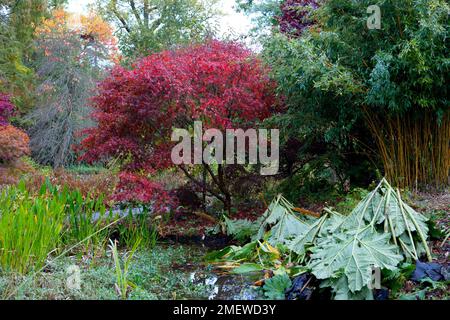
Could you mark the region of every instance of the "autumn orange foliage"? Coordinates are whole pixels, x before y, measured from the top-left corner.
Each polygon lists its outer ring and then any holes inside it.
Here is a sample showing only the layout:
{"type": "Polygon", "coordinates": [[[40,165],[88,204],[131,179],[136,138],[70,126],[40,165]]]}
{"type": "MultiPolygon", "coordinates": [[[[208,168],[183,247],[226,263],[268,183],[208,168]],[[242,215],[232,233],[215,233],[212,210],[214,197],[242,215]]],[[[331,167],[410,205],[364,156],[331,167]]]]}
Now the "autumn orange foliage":
{"type": "Polygon", "coordinates": [[[103,44],[108,45],[116,45],[117,42],[115,37],[113,35],[113,31],[110,25],[97,15],[91,12],[88,16],[80,15],[80,24],[81,22],[80,30],[82,34],[89,35],[93,37],[98,41],[103,44]]]}
{"type": "Polygon", "coordinates": [[[22,157],[30,154],[29,142],[29,138],[27,134],[21,130],[11,125],[7,125],[5,126],[0,126],[0,162],[6,163],[10,163],[16,161],[22,157]]]}
{"type": "Polygon", "coordinates": [[[57,9],[52,12],[52,16],[49,18],[44,18],[40,26],[36,28],[35,34],[38,36],[50,37],[59,36],[63,38],[67,36],[68,33],[79,35],[81,39],[88,42],[93,41],[97,42],[109,48],[114,59],[117,54],[117,40],[113,34],[113,28],[99,16],[92,12],[87,15],[81,15],[73,14],[61,9],[57,9]]]}

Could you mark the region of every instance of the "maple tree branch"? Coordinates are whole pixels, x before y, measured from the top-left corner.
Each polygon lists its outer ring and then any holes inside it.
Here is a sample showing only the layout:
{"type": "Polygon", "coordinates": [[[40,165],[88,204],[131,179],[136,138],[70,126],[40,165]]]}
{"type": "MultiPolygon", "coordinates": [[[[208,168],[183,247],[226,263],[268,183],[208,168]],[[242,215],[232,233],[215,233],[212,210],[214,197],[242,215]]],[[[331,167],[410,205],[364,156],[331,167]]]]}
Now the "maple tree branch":
{"type": "Polygon", "coordinates": [[[114,0],[110,3],[112,3],[112,7],[111,10],[116,17],[121,23],[122,25],[128,33],[131,33],[131,30],[124,18],[121,15],[117,9],[117,0],[114,0]]]}
{"type": "Polygon", "coordinates": [[[129,0],[130,5],[133,13],[139,25],[142,25],[142,20],[136,7],[135,2],[134,0],[129,0]]]}
{"type": "Polygon", "coordinates": [[[205,164],[204,165],[204,166],[210,175],[215,184],[218,186],[222,193],[226,194],[228,193],[225,189],[224,187],[219,181],[212,171],[209,165],[205,164]]]}
{"type": "Polygon", "coordinates": [[[205,188],[207,192],[219,199],[220,201],[225,203],[226,199],[219,194],[212,189],[207,187],[206,185],[199,181],[189,173],[189,171],[182,165],[179,166],[179,167],[188,178],[197,185],[202,188],[205,188]]]}

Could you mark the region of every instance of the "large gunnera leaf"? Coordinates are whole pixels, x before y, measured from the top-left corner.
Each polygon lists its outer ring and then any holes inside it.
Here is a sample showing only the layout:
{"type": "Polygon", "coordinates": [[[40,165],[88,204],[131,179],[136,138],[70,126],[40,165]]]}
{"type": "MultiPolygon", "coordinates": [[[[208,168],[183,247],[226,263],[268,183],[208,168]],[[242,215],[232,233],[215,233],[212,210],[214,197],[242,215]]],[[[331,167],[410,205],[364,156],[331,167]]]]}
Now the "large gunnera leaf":
{"type": "Polygon", "coordinates": [[[244,241],[252,238],[258,230],[258,224],[248,220],[249,219],[242,219],[232,220],[224,216],[224,221],[227,235],[231,236],[235,239],[239,241],[244,241]]]}
{"type": "Polygon", "coordinates": [[[310,266],[314,275],[319,279],[338,278],[343,274],[347,277],[348,287],[352,293],[359,291],[368,285],[371,280],[373,267],[377,267],[391,270],[395,269],[398,263],[402,260],[402,256],[398,254],[397,247],[389,243],[390,234],[380,234],[371,228],[367,228],[363,223],[352,230],[345,232],[337,232],[330,236],[318,239],[314,248],[311,258],[310,266]]]}
{"type": "Polygon", "coordinates": [[[286,243],[287,247],[298,254],[302,254],[305,253],[305,248],[308,244],[312,244],[319,233],[321,228],[327,219],[327,214],[319,219],[313,222],[307,229],[302,232],[300,232],[291,240],[287,240],[286,243]]]}
{"type": "Polygon", "coordinates": [[[270,299],[275,300],[285,300],[285,293],[288,288],[292,285],[292,283],[289,277],[286,273],[278,274],[271,278],[266,280],[263,288],[265,296],[270,299]]]}
{"type": "Polygon", "coordinates": [[[372,290],[367,287],[365,287],[361,290],[357,292],[353,293],[349,290],[349,286],[348,284],[347,277],[344,275],[339,278],[335,279],[331,278],[327,279],[321,282],[320,287],[323,288],[327,287],[331,287],[334,294],[334,300],[373,300],[374,298],[372,290]]]}
{"type": "Polygon", "coordinates": [[[311,228],[310,223],[297,217],[292,210],[292,205],[280,195],[272,202],[267,210],[262,217],[262,218],[259,230],[256,236],[256,239],[262,239],[267,231],[271,232],[268,242],[275,247],[278,244],[284,244],[293,239],[299,235],[308,233],[311,228]]]}
{"type": "MultiPolygon", "coordinates": [[[[401,248],[405,256],[418,260],[422,253],[426,253],[430,261],[431,257],[426,241],[428,230],[426,222],[427,218],[417,212],[405,203],[403,201],[398,190],[394,190],[384,178],[378,186],[363,199],[352,212],[351,217],[357,220],[362,216],[366,224],[372,227],[390,234],[393,242],[401,248]]],[[[348,220],[345,224],[349,225],[348,220]]]]}
{"type": "Polygon", "coordinates": [[[310,266],[314,275],[320,279],[329,279],[336,297],[363,297],[372,278],[372,268],[377,267],[384,269],[394,270],[400,261],[405,257],[411,257],[416,259],[425,252],[430,260],[431,256],[426,241],[428,230],[425,217],[416,212],[402,201],[399,191],[394,190],[384,178],[378,186],[359,203],[349,216],[345,217],[337,213],[331,212],[321,228],[311,257],[310,266]]]}
{"type": "Polygon", "coordinates": [[[327,213],[320,218],[312,218],[296,215],[291,204],[280,195],[271,204],[259,221],[259,230],[255,240],[261,239],[270,231],[268,242],[274,246],[278,244],[284,244],[291,250],[300,255],[305,254],[307,248],[311,245],[312,253],[308,266],[316,277],[332,287],[336,299],[368,299],[371,295],[369,285],[372,280],[372,274],[373,268],[395,270],[400,262],[405,258],[411,258],[417,261],[424,252],[430,260],[431,256],[426,240],[428,233],[426,218],[402,201],[399,191],[392,188],[384,178],[376,188],[365,197],[347,217],[329,209],[323,209],[327,213]]]}

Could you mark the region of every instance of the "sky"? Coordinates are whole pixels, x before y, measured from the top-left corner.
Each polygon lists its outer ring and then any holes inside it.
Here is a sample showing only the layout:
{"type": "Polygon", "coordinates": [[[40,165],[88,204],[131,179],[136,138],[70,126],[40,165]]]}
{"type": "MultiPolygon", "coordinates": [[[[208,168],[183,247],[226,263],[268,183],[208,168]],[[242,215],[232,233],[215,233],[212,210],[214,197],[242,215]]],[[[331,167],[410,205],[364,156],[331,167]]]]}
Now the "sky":
{"type": "MultiPolygon", "coordinates": [[[[224,14],[219,21],[220,31],[219,31],[222,36],[226,35],[231,34],[238,36],[244,36],[248,34],[252,26],[250,18],[246,16],[242,13],[238,13],[233,9],[235,5],[235,0],[220,0],[220,6],[221,10],[224,14]]],[[[87,6],[96,0],[69,0],[68,11],[75,13],[87,13],[87,6]]]]}

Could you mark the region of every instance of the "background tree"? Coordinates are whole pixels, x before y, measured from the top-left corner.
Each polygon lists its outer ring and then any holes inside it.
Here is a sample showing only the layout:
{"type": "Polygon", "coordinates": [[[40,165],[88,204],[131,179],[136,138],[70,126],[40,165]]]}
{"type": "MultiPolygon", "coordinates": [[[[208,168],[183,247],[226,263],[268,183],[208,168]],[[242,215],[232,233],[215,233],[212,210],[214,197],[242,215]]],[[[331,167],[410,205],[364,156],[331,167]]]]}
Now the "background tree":
{"type": "Polygon", "coordinates": [[[44,20],[42,24],[37,30],[35,65],[37,72],[37,95],[36,108],[26,117],[33,123],[29,131],[31,138],[31,146],[33,157],[41,163],[57,167],[72,164],[76,158],[71,146],[77,141],[76,132],[90,125],[88,115],[90,114],[89,99],[95,92],[96,81],[100,79],[103,69],[107,64],[114,51],[115,40],[112,35],[112,29],[100,18],[93,14],[86,16],[73,16],[62,10],[55,10],[52,17],[44,20]]]}
{"type": "Polygon", "coordinates": [[[237,4],[236,9],[246,14],[251,17],[255,27],[253,31],[256,35],[260,35],[266,33],[264,32],[270,31],[273,27],[278,25],[277,17],[281,14],[281,6],[282,0],[264,0],[260,1],[248,0],[237,0],[236,3],[237,4]]]}
{"type": "Polygon", "coordinates": [[[175,46],[203,40],[213,35],[215,31],[215,23],[214,19],[218,13],[216,6],[217,0],[97,0],[97,10],[106,20],[114,24],[118,29],[117,34],[119,41],[120,48],[124,55],[130,57],[143,56],[166,49],[174,48],[175,46]]]}
{"type": "Polygon", "coordinates": [[[49,1],[45,0],[0,0],[0,91],[8,92],[11,96],[20,113],[25,113],[32,109],[34,104],[33,88],[35,76],[32,64],[34,49],[33,41],[35,33],[35,29],[40,23],[43,17],[48,16],[53,9],[61,7],[67,4],[67,0],[53,0],[49,1]]]}
{"type": "MultiPolygon", "coordinates": [[[[152,173],[158,170],[174,167],[171,157],[172,146],[176,145],[170,141],[173,128],[184,128],[191,131],[195,120],[202,120],[205,130],[209,128],[223,129],[232,127],[241,128],[253,127],[260,121],[271,115],[275,103],[274,92],[274,84],[267,77],[268,72],[261,62],[249,51],[237,44],[213,41],[202,45],[194,45],[181,49],[154,54],[139,61],[131,71],[117,66],[110,76],[101,83],[99,93],[94,99],[95,111],[93,115],[99,126],[86,130],[87,136],[82,145],[85,152],[82,159],[93,162],[119,156],[129,159],[124,171],[152,173]]],[[[240,173],[236,166],[228,170],[226,165],[211,165],[203,164],[205,179],[198,178],[194,166],[184,165],[178,167],[200,189],[222,201],[228,211],[231,205],[233,175],[240,173]]]]}
{"type": "MultiPolygon", "coordinates": [[[[270,123],[281,129],[280,172],[279,188],[276,192],[282,191],[291,201],[302,201],[305,194],[330,197],[335,191],[335,184],[343,191],[348,189],[350,180],[355,185],[365,186],[376,176],[373,164],[374,157],[370,158],[367,153],[367,130],[363,124],[358,124],[349,132],[333,132],[334,124],[338,119],[335,114],[328,114],[329,109],[317,110],[310,113],[306,107],[300,109],[309,98],[308,92],[315,91],[314,87],[302,87],[302,80],[296,72],[300,57],[297,53],[296,40],[291,41],[292,48],[285,46],[289,39],[299,37],[317,24],[314,13],[324,0],[274,0],[252,1],[238,1],[240,9],[253,18],[256,25],[255,33],[263,47],[263,58],[271,65],[275,81],[279,81],[278,94],[284,98],[289,107],[286,112],[271,119],[270,123]]],[[[345,119],[338,127],[343,128],[348,124],[345,119]]]]}
{"type": "Polygon", "coordinates": [[[368,1],[328,0],[311,17],[317,22],[306,29],[298,39],[293,39],[277,33],[266,43],[264,56],[273,68],[273,74],[279,85],[280,94],[284,94],[289,107],[286,114],[276,119],[282,127],[287,128],[291,136],[304,137],[318,136],[328,143],[344,146],[360,141],[377,150],[388,178],[399,186],[417,187],[430,184],[440,186],[448,184],[450,160],[449,143],[450,139],[448,99],[448,21],[449,5],[441,0],[368,1]],[[381,30],[368,30],[367,25],[367,6],[378,4],[382,10],[381,30]]]}
{"type": "Polygon", "coordinates": [[[33,50],[32,44],[35,25],[38,25],[41,19],[47,12],[46,0],[25,0],[21,1],[11,0],[0,0],[0,91],[7,92],[12,95],[13,99],[19,110],[25,112],[31,108],[33,104],[32,88],[33,82],[33,70],[29,67],[29,63],[33,50]]]}

